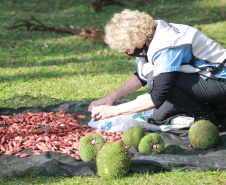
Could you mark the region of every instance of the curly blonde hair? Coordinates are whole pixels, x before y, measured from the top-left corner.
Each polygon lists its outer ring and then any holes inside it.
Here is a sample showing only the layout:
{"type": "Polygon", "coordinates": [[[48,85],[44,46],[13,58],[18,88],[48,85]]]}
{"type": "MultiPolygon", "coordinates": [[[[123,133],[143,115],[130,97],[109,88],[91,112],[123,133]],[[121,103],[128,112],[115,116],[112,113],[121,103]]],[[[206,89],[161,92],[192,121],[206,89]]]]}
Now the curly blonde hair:
{"type": "Polygon", "coordinates": [[[109,47],[118,51],[123,51],[129,49],[135,49],[137,45],[139,45],[144,41],[151,41],[153,37],[157,24],[156,24],[151,16],[144,12],[141,12],[137,10],[133,11],[128,9],[126,9],[119,13],[114,14],[113,18],[107,24],[105,27],[105,41],[109,46],[109,47]]]}

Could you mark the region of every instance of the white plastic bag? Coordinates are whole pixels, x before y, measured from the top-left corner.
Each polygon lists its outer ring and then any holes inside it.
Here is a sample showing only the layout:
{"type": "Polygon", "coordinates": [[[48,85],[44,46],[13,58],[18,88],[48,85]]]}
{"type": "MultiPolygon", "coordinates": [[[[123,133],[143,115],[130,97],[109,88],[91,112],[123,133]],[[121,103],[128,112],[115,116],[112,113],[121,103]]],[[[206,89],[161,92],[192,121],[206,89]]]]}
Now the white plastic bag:
{"type": "Polygon", "coordinates": [[[95,118],[92,118],[88,125],[92,128],[98,128],[103,130],[107,130],[111,132],[123,132],[127,130],[129,128],[135,126],[139,126],[151,131],[159,131],[166,132],[172,130],[177,130],[185,128],[189,128],[194,121],[194,118],[182,116],[179,116],[171,120],[171,123],[168,125],[156,125],[147,123],[144,118],[142,113],[137,113],[135,114],[131,114],[118,116],[102,120],[96,120],[95,122],[95,118]]]}
{"type": "Polygon", "coordinates": [[[134,116],[137,116],[137,114],[129,114],[127,115],[122,115],[106,119],[102,120],[99,120],[95,121],[95,118],[92,118],[88,125],[93,128],[98,128],[103,130],[107,130],[111,132],[123,132],[127,130],[129,128],[134,126],[138,126],[146,128],[149,124],[143,119],[142,118],[134,120],[134,116]]]}

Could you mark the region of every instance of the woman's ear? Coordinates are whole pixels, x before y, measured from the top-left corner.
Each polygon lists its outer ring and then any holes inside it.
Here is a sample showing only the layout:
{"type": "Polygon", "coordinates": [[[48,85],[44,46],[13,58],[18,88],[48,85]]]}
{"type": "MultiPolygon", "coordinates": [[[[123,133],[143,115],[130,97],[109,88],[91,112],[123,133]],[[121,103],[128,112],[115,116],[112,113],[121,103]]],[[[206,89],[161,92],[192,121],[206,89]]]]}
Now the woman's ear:
{"type": "Polygon", "coordinates": [[[150,42],[151,41],[147,40],[146,39],[145,43],[149,48],[150,43],[150,42]]]}

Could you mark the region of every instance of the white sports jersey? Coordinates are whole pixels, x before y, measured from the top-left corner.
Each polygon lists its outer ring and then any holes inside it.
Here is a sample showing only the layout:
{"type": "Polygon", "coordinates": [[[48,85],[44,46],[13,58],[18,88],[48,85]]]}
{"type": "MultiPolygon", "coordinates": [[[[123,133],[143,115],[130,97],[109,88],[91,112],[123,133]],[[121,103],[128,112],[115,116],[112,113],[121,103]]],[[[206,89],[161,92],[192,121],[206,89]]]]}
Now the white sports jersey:
{"type": "MultiPolygon", "coordinates": [[[[194,57],[203,62],[216,63],[220,63],[224,61],[226,57],[226,49],[222,48],[222,46],[218,43],[209,38],[200,31],[199,30],[189,26],[181,24],[177,24],[171,23],[169,24],[162,20],[156,20],[157,26],[154,36],[149,46],[148,50],[147,55],[149,62],[147,62],[143,57],[137,57],[138,69],[138,73],[141,78],[146,81],[147,74],[153,70],[153,61],[154,57],[157,53],[162,51],[168,49],[174,48],[186,45],[191,45],[192,49],[192,53],[194,57]]],[[[197,72],[208,77],[212,74],[208,71],[199,69],[194,67],[190,65],[181,65],[181,72],[192,73],[197,72]]]]}

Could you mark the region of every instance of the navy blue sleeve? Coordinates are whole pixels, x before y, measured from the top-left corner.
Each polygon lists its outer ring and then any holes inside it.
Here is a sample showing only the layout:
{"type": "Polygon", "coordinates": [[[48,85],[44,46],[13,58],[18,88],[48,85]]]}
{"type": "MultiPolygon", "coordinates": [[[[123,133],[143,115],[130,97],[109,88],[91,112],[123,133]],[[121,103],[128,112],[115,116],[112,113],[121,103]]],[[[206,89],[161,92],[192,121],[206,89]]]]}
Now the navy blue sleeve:
{"type": "Polygon", "coordinates": [[[135,72],[134,75],[136,75],[140,81],[143,87],[144,86],[148,83],[147,82],[143,80],[139,77],[138,72],[135,72]]]}
{"type": "Polygon", "coordinates": [[[169,95],[172,88],[176,79],[178,72],[167,72],[169,73],[165,73],[159,74],[160,75],[154,77],[149,89],[148,92],[151,96],[153,102],[156,108],[159,108],[166,100],[169,95]]]}

